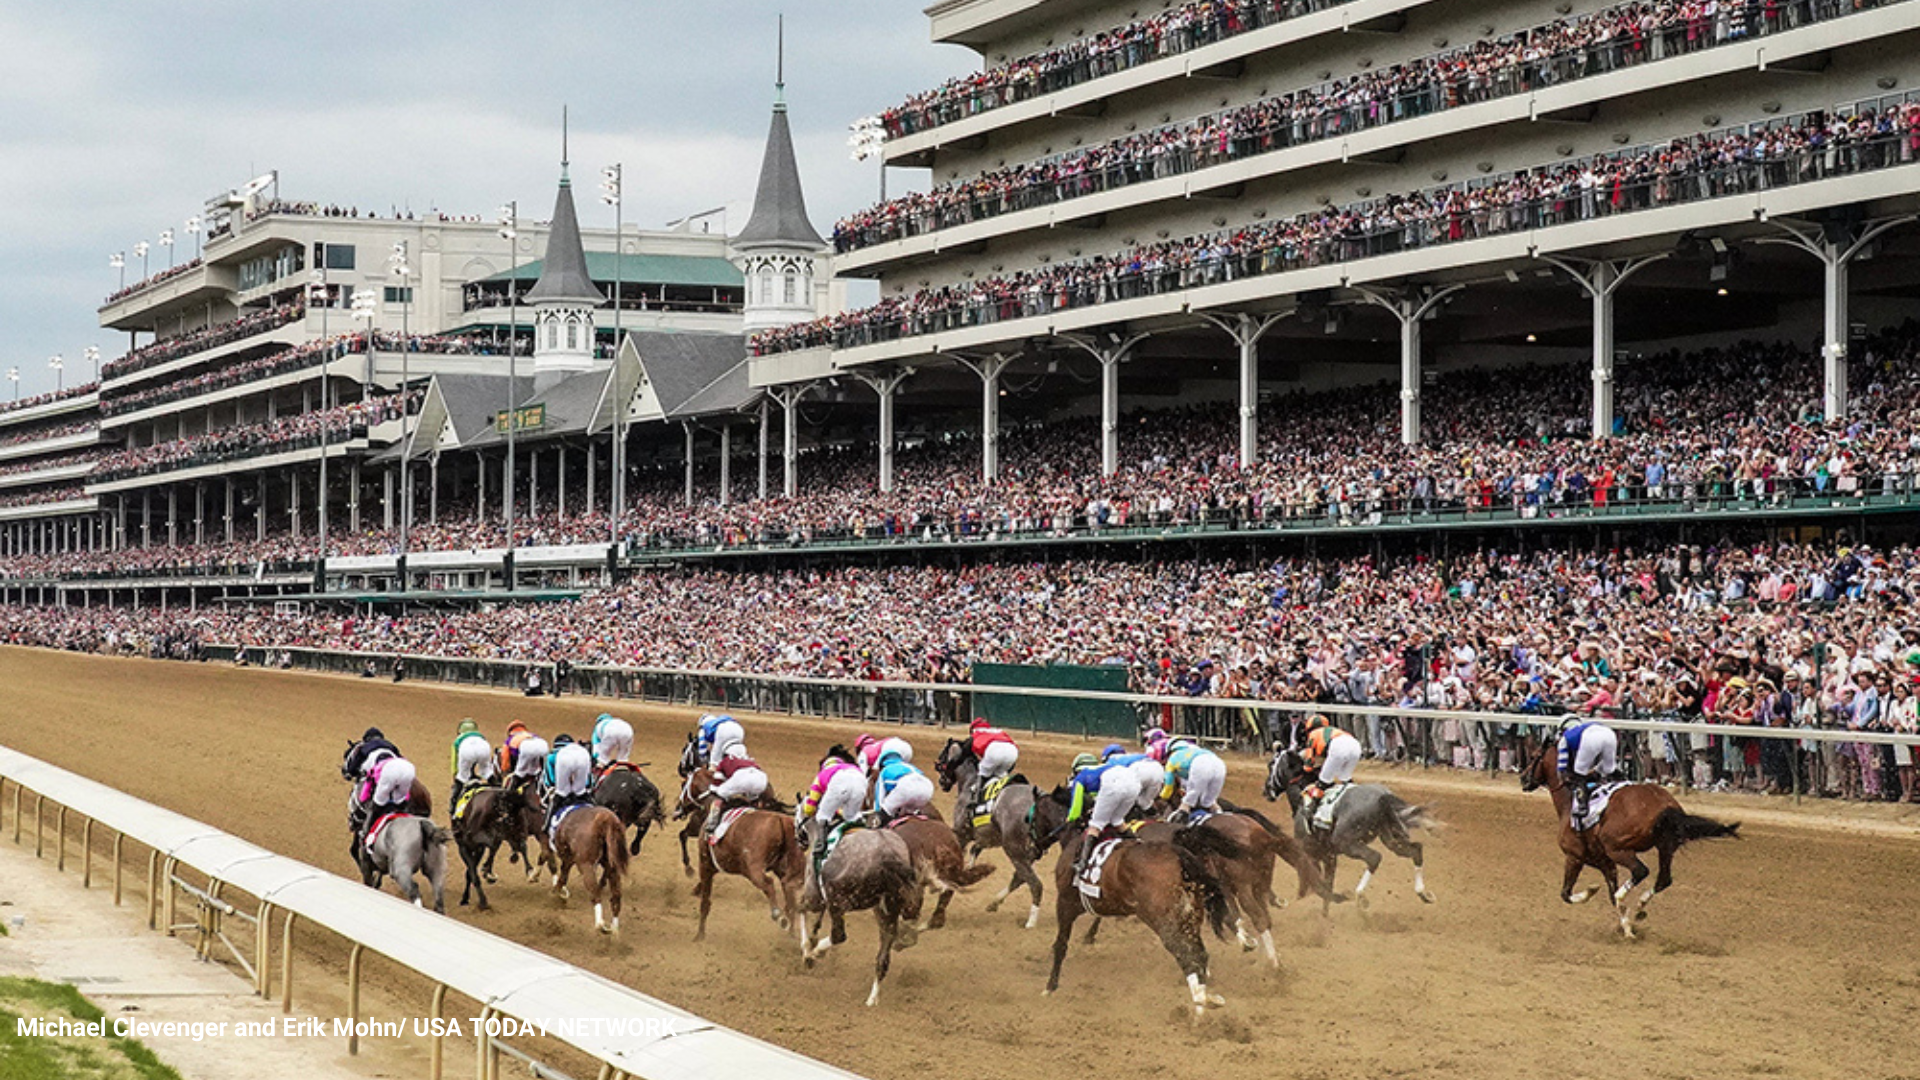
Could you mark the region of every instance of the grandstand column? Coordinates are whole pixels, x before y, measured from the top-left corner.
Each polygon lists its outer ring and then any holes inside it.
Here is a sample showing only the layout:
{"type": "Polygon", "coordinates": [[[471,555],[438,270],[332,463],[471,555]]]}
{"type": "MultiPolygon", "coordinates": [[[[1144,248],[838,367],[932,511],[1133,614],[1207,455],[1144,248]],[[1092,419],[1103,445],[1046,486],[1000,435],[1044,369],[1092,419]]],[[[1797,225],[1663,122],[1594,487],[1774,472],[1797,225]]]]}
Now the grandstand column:
{"type": "Polygon", "coordinates": [[[235,497],[233,480],[229,476],[225,482],[225,512],[224,516],[225,542],[230,546],[234,541],[235,497]]]}
{"type": "Polygon", "coordinates": [[[1118,470],[1119,390],[1119,367],[1130,359],[1132,350],[1149,336],[1145,333],[1136,334],[1123,340],[1120,331],[1108,330],[1104,332],[1105,343],[1076,335],[1066,334],[1056,335],[1061,339],[1084,350],[1097,361],[1101,369],[1101,401],[1102,411],[1101,446],[1102,476],[1113,476],[1118,470]]]}
{"type": "Polygon", "coordinates": [[[391,466],[382,473],[383,488],[382,493],[383,528],[390,530],[394,527],[394,470],[391,466]]]}
{"type": "Polygon", "coordinates": [[[565,521],[567,467],[566,469],[566,444],[562,442],[556,446],[557,471],[556,484],[557,493],[556,512],[556,520],[565,521]]]}
{"type": "Polygon", "coordinates": [[[141,547],[145,548],[151,546],[151,489],[145,489],[142,493],[141,521],[142,535],[141,547]]]}
{"type": "Polygon", "coordinates": [[[763,396],[759,404],[758,413],[758,499],[765,500],[768,494],[768,480],[769,404],[767,398],[763,396]]]}
{"type": "MultiPolygon", "coordinates": [[[[476,521],[484,522],[487,516],[485,498],[487,487],[487,479],[486,458],[483,450],[476,450],[477,476],[476,496],[478,501],[476,521]]],[[[357,521],[354,527],[357,529],[357,521]]]]}
{"type": "Polygon", "coordinates": [[[288,484],[289,497],[288,502],[288,511],[290,522],[290,535],[297,539],[300,535],[300,507],[299,500],[300,478],[297,467],[289,471],[288,484]]]}
{"type": "Polygon", "coordinates": [[[255,509],[256,537],[256,542],[264,542],[268,501],[267,477],[264,470],[258,474],[256,489],[257,500],[255,509]]]}
{"type": "Polygon", "coordinates": [[[1447,298],[1463,289],[1463,285],[1452,286],[1416,293],[1398,293],[1357,286],[1354,290],[1368,302],[1392,312],[1401,324],[1401,361],[1402,443],[1408,445],[1419,443],[1421,429],[1420,399],[1421,387],[1421,323],[1447,298]]]}
{"type": "Polygon", "coordinates": [[[895,397],[898,388],[915,370],[909,367],[878,374],[856,373],[856,377],[876,392],[879,406],[878,419],[879,489],[882,493],[894,491],[895,423],[895,397]]]}
{"type": "Polygon", "coordinates": [[[537,447],[529,450],[528,461],[528,492],[527,507],[529,516],[538,516],[538,463],[541,456],[537,447]]]}
{"type": "Polygon", "coordinates": [[[360,495],[362,488],[361,465],[357,458],[351,462],[349,473],[350,490],[348,504],[351,530],[357,533],[360,529],[360,495]]]}
{"type": "Polygon", "coordinates": [[[597,458],[597,443],[589,439],[586,448],[586,497],[585,504],[587,513],[591,514],[596,508],[596,480],[597,458]]]}
{"type": "Polygon", "coordinates": [[[994,353],[978,357],[954,356],[956,360],[981,378],[983,385],[982,414],[982,483],[991,484],[997,480],[999,469],[998,448],[1000,376],[1020,354],[994,353]]]}
{"type": "Polygon", "coordinates": [[[429,521],[430,525],[437,526],[438,482],[438,473],[439,455],[436,451],[429,456],[429,521]]]}
{"type": "Polygon", "coordinates": [[[719,504],[724,507],[730,504],[731,462],[731,423],[723,422],[720,429],[721,444],[720,455],[720,471],[719,504]]]}
{"type": "Polygon", "coordinates": [[[1614,371],[1615,337],[1614,301],[1617,290],[1625,280],[1647,266],[1667,258],[1669,252],[1634,259],[1618,260],[1586,260],[1548,256],[1539,257],[1567,273],[1588,293],[1593,302],[1592,377],[1593,387],[1592,438],[1599,439],[1610,437],[1614,426],[1614,371]]]}
{"type": "Polygon", "coordinates": [[[204,545],[205,541],[204,528],[204,501],[205,485],[203,481],[197,481],[195,485],[195,502],[194,506],[195,542],[196,546],[204,545]]]}
{"type": "Polygon", "coordinates": [[[691,420],[682,420],[684,435],[684,486],[683,503],[688,506],[692,506],[694,495],[694,426],[691,420]]]}
{"type": "MultiPolygon", "coordinates": [[[[768,393],[783,408],[783,493],[786,498],[793,498],[797,492],[797,409],[800,402],[815,387],[812,383],[769,388],[768,393]]],[[[762,442],[762,489],[764,495],[765,483],[765,438],[763,433],[762,442]]]]}
{"type": "Polygon", "coordinates": [[[1262,317],[1242,312],[1229,317],[1202,314],[1202,318],[1226,333],[1232,338],[1239,352],[1239,378],[1238,401],[1239,423],[1239,464],[1243,469],[1257,463],[1259,359],[1258,345],[1261,339],[1276,323],[1295,313],[1290,310],[1262,317]]]}
{"type": "Polygon", "coordinates": [[[168,547],[176,547],[178,539],[177,535],[178,505],[176,485],[170,485],[167,490],[167,519],[166,526],[168,547]]]}
{"type": "Polygon", "coordinates": [[[1920,219],[1920,215],[1905,215],[1860,226],[1837,212],[1826,221],[1816,224],[1780,219],[1770,222],[1788,235],[1758,238],[1755,243],[1796,247],[1821,260],[1824,270],[1823,294],[1824,328],[1822,352],[1824,372],[1824,414],[1827,419],[1843,418],[1848,408],[1847,364],[1849,280],[1848,272],[1851,261],[1887,230],[1920,219]]]}

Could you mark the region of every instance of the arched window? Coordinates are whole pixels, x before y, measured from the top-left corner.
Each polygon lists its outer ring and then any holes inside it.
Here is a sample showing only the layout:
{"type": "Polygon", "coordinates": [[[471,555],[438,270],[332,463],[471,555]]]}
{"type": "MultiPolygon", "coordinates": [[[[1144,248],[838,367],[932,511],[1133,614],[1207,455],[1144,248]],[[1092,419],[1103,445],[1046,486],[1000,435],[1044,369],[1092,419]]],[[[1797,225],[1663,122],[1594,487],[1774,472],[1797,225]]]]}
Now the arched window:
{"type": "Polygon", "coordinates": [[[784,274],[783,283],[783,293],[782,304],[795,304],[798,299],[798,274],[790,269],[784,274]]]}
{"type": "Polygon", "coordinates": [[[570,317],[567,321],[567,349],[572,350],[579,348],[578,328],[577,320],[570,317]]]}
{"type": "Polygon", "coordinates": [[[774,295],[774,273],[771,267],[763,267],[759,274],[759,302],[765,304],[772,304],[774,295]]]}
{"type": "Polygon", "coordinates": [[[547,329],[547,342],[548,348],[553,349],[558,348],[558,325],[557,321],[549,321],[547,329]]]}

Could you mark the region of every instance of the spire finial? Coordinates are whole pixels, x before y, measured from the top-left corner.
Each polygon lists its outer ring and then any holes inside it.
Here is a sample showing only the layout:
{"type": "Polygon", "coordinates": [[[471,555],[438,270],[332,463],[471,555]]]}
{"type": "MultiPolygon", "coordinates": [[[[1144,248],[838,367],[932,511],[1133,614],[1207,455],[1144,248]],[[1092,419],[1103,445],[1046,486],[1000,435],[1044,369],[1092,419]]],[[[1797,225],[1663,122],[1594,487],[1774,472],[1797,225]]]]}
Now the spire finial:
{"type": "Polygon", "coordinates": [[[785,107],[784,94],[784,14],[779,14],[777,24],[776,92],[776,107],[781,108],[785,107]]]}
{"type": "Polygon", "coordinates": [[[566,177],[569,161],[569,114],[568,106],[563,103],[563,127],[562,134],[563,138],[561,166],[563,181],[566,177]]]}

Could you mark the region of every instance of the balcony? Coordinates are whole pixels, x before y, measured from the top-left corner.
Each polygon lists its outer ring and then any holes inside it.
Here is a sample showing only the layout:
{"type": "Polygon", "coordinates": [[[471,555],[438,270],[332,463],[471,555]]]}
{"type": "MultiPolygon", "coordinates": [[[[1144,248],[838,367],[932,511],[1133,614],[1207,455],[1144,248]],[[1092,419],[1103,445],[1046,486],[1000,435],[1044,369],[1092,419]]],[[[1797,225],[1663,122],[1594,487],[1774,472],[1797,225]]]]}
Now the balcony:
{"type": "Polygon", "coordinates": [[[241,329],[238,336],[228,337],[222,332],[234,324],[221,324],[206,331],[198,331],[183,338],[160,342],[138,352],[149,355],[157,348],[175,347],[183,351],[165,360],[125,371],[127,356],[115,361],[110,370],[103,369],[103,384],[110,399],[131,386],[188,370],[200,364],[263,346],[291,346],[307,341],[310,336],[299,313],[279,318],[258,318],[271,313],[256,313],[257,326],[241,329]],[[203,337],[218,344],[196,345],[192,339],[203,337]]]}
{"type": "Polygon", "coordinates": [[[159,308],[169,306],[187,307],[191,305],[224,300],[236,289],[238,281],[236,268],[203,263],[166,277],[156,276],[123,294],[119,294],[102,305],[97,312],[99,325],[111,329],[129,331],[154,329],[153,313],[159,308]]]}
{"type": "MultiPolygon", "coordinates": [[[[1757,37],[1730,38],[1714,46],[1689,48],[1624,67],[1581,52],[1561,57],[1553,79],[1522,80],[1517,69],[1495,86],[1489,99],[1447,107],[1444,86],[1382,104],[1324,114],[1309,124],[1288,123],[1269,141],[1261,137],[1234,138],[1225,152],[1206,154],[1183,148],[1160,156],[1152,167],[1125,161],[1060,184],[1027,186],[1013,196],[971,200],[949,212],[912,215],[879,235],[910,234],[855,248],[835,256],[836,273],[870,277],[902,262],[935,258],[946,252],[1029,231],[1052,229],[1118,211],[1234,191],[1243,185],[1314,167],[1390,159],[1405,146],[1449,138],[1471,130],[1576,113],[1598,101],[1650,93],[1680,84],[1809,59],[1839,47],[1920,30],[1920,5],[1891,0],[1883,6],[1757,37]],[[938,219],[950,215],[967,220],[946,226],[938,219]]],[[[1191,119],[1173,127],[1185,129],[1199,122],[1191,119]]]]}
{"type": "Polygon", "coordinates": [[[82,479],[93,469],[96,458],[90,457],[83,460],[59,459],[40,466],[15,471],[0,467],[0,490],[27,487],[58,481],[74,481],[82,479]]]}
{"type": "Polygon", "coordinates": [[[71,431],[62,430],[60,434],[19,442],[0,444],[0,462],[4,462],[86,448],[99,443],[99,431],[96,425],[88,423],[81,430],[71,431]]]}
{"type": "Polygon", "coordinates": [[[10,427],[34,423],[57,416],[83,413],[97,407],[99,403],[98,387],[90,384],[59,395],[42,395],[17,408],[0,405],[0,434],[10,427]]]}
{"type": "Polygon", "coordinates": [[[98,499],[89,494],[60,493],[50,497],[50,501],[15,505],[0,505],[0,522],[9,522],[38,519],[53,516],[94,512],[100,507],[98,499]]]}

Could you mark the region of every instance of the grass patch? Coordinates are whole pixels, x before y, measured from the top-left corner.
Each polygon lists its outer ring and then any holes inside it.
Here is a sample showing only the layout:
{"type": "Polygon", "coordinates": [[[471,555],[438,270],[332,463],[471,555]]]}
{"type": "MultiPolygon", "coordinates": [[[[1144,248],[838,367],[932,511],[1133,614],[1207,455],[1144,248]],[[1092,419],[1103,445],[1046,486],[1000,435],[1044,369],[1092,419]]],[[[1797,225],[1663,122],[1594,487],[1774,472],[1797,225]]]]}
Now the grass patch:
{"type": "Polygon", "coordinates": [[[109,1035],[103,1038],[73,1037],[26,1037],[15,1035],[17,1019],[37,1017],[88,1022],[105,1021],[105,1014],[70,985],[13,977],[0,977],[0,1080],[181,1080],[180,1076],[137,1040],[109,1035]]]}

